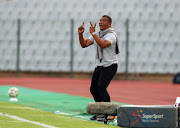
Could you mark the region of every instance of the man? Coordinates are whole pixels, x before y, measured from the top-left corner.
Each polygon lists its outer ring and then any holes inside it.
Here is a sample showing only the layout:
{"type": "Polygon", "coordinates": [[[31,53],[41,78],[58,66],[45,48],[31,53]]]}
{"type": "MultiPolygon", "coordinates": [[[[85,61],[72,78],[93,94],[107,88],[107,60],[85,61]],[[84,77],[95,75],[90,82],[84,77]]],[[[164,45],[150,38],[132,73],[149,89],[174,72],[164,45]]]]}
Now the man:
{"type": "MultiPolygon", "coordinates": [[[[96,22],[94,26],[90,21],[91,28],[90,26],[89,31],[91,35],[88,39],[84,39],[83,34],[84,30],[84,21],[83,23],[78,29],[79,37],[79,41],[82,47],[84,48],[94,44],[95,49],[96,53],[96,57],[95,64],[96,62],[96,67],[93,74],[91,84],[90,91],[96,103],[97,102],[110,102],[110,97],[107,91],[107,88],[112,79],[116,73],[118,65],[118,61],[117,54],[119,53],[118,40],[117,36],[115,32],[111,27],[112,20],[111,17],[107,16],[108,15],[103,15],[100,20],[99,25],[100,30],[99,32],[95,32],[96,22]]],[[[96,120],[101,117],[96,115],[90,118],[92,120],[96,120]]]]}

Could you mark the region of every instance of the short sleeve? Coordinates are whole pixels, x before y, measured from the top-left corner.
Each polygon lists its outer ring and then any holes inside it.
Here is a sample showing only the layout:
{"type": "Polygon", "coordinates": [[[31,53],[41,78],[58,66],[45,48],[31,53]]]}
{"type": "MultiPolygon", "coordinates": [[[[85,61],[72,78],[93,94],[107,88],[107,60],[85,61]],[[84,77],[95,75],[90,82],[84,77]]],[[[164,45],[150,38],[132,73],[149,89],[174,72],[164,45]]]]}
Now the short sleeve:
{"type": "Polygon", "coordinates": [[[104,41],[105,40],[107,40],[111,42],[111,44],[115,42],[116,42],[116,37],[113,33],[110,33],[106,34],[104,41]]]}
{"type": "Polygon", "coordinates": [[[90,36],[91,37],[87,38],[91,40],[91,42],[94,42],[94,40],[93,36],[90,36]]]}

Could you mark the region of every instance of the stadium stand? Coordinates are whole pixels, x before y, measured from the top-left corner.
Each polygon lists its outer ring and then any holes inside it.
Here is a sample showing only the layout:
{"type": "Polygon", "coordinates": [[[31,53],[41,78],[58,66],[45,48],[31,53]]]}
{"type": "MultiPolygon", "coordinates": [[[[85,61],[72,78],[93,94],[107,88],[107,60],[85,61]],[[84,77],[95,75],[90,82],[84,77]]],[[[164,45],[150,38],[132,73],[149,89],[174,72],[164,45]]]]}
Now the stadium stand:
{"type": "Polygon", "coordinates": [[[94,23],[99,22],[99,18],[104,14],[107,14],[111,16],[113,20],[112,26],[116,31],[120,40],[120,48],[121,52],[119,56],[119,67],[118,72],[121,73],[125,71],[125,23],[126,19],[128,18],[130,22],[129,33],[130,31],[129,44],[129,73],[170,73],[174,74],[180,71],[180,12],[180,0],[165,0],[161,1],[155,0],[131,0],[131,2],[124,0],[104,0],[99,1],[95,0],[87,1],[89,0],[75,0],[71,1],[65,0],[40,0],[42,1],[34,0],[29,1],[27,0],[0,0],[0,70],[7,71],[16,71],[16,50],[17,34],[16,36],[17,28],[17,19],[21,19],[21,44],[20,69],[23,71],[61,71],[66,72],[70,71],[70,51],[71,23],[70,21],[73,17],[74,21],[74,72],[92,72],[94,67],[94,51],[92,54],[93,46],[87,49],[81,49],[78,40],[77,28],[84,20],[86,30],[84,35],[86,38],[90,35],[88,31],[90,19],[94,23]]]}

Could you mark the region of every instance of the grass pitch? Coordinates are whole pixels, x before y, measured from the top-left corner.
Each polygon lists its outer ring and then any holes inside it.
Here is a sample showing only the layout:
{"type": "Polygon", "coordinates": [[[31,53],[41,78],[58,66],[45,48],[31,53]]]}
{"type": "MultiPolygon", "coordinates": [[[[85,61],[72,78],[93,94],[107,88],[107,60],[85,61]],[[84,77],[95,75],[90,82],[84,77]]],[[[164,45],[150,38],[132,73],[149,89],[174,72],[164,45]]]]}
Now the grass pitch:
{"type": "MultiPolygon", "coordinates": [[[[8,89],[12,87],[13,86],[0,86],[0,128],[17,128],[21,127],[26,128],[32,127],[30,128],[36,128],[47,127],[39,124],[48,125],[47,128],[107,128],[116,127],[118,126],[109,125],[105,125],[102,123],[91,121],[88,119],[93,115],[88,115],[86,112],[86,107],[89,102],[93,102],[93,99],[84,97],[81,97],[64,94],[38,90],[34,89],[19,87],[17,88],[19,89],[18,102],[8,102],[9,98],[8,93],[7,94],[8,89]],[[55,114],[54,112],[56,111],[59,110],[61,114],[55,114]],[[20,118],[20,120],[16,119],[16,118],[20,118]],[[13,117],[14,115],[15,117],[14,119],[13,117]]],[[[117,125],[116,121],[113,125],[117,125]]],[[[124,103],[119,103],[122,104],[124,103]]]]}
{"type": "MultiPolygon", "coordinates": [[[[115,127],[119,128],[120,127],[109,125],[107,125],[95,122],[78,119],[72,117],[59,114],[49,113],[51,112],[46,112],[36,109],[30,107],[26,107],[22,105],[15,104],[6,102],[1,102],[0,100],[0,113],[6,114],[14,116],[27,120],[37,122],[40,124],[44,124],[50,126],[46,128],[50,128],[56,127],[63,128],[115,128],[115,127]]],[[[0,128],[21,128],[19,127],[28,128],[44,128],[44,126],[39,125],[31,123],[32,122],[26,122],[9,117],[6,116],[1,114],[0,117],[0,128]]]]}

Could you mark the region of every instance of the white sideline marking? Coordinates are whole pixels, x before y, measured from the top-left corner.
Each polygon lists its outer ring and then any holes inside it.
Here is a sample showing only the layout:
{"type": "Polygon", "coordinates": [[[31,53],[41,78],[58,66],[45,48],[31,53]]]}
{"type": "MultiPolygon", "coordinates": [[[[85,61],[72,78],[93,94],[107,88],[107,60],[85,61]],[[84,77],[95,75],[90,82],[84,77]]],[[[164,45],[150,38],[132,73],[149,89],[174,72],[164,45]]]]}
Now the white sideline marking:
{"type": "Polygon", "coordinates": [[[30,123],[41,126],[48,128],[58,128],[60,127],[56,127],[49,125],[48,125],[41,123],[33,121],[32,121],[25,119],[15,116],[6,114],[4,113],[0,113],[0,115],[9,117],[23,122],[26,122],[30,123]]]}
{"type": "Polygon", "coordinates": [[[76,117],[75,115],[76,118],[87,119],[90,117],[86,117],[77,115],[76,117]]]}
{"type": "Polygon", "coordinates": [[[73,114],[62,112],[60,112],[60,114],[70,116],[74,115],[73,114]]]}

